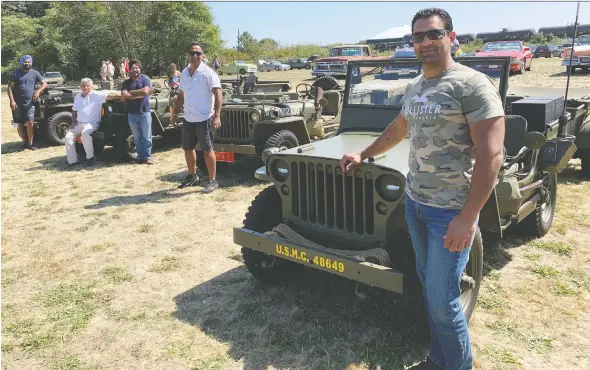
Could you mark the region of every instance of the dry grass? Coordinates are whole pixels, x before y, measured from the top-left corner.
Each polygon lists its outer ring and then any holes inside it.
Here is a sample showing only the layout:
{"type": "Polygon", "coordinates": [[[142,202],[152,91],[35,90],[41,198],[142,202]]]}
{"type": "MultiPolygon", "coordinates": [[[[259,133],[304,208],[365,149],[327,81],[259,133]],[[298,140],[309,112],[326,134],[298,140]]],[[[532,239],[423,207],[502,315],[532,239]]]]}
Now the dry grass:
{"type": "MultiPolygon", "coordinates": [[[[264,186],[251,177],[252,168],[234,168],[235,172],[220,177],[221,189],[210,196],[198,193],[199,188],[178,190],[176,186],[186,172],[179,142],[155,140],[155,166],[141,166],[116,162],[108,148],[95,168],[67,172],[63,147],[44,147],[35,152],[20,150],[16,131],[10,126],[7,99],[2,94],[2,350],[4,369],[279,369],[400,369],[420,359],[425,347],[411,305],[381,293],[366,301],[358,301],[352,291],[355,285],[311,270],[299,281],[276,287],[262,286],[243,268],[239,247],[232,243],[232,227],[239,226],[252,199],[264,186]]],[[[581,369],[590,367],[590,355],[581,349],[590,347],[590,246],[587,236],[590,232],[590,182],[579,181],[577,172],[569,171],[561,177],[557,214],[552,232],[540,241],[525,241],[509,235],[501,247],[486,252],[486,273],[480,300],[470,325],[478,369],[581,369]]],[[[262,73],[261,78],[292,79],[294,85],[310,72],[262,73]]],[[[557,60],[535,60],[535,65],[560,70],[557,60]]],[[[525,79],[539,74],[536,67],[525,79]]],[[[516,75],[513,85],[524,79],[516,75]]]]}

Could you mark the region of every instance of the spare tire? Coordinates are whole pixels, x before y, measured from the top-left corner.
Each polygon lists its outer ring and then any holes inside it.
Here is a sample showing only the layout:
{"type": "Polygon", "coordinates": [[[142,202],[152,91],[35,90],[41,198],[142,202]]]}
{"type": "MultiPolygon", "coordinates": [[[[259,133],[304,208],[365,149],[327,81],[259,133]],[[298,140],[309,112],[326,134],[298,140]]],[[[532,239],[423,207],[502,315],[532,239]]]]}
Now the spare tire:
{"type": "Polygon", "coordinates": [[[53,144],[60,145],[65,145],[65,137],[72,123],[72,111],[62,111],[54,114],[48,118],[46,122],[47,127],[47,140],[53,144]]]}
{"type": "Polygon", "coordinates": [[[325,91],[327,91],[337,89],[341,89],[340,83],[332,76],[319,76],[312,84],[312,86],[321,88],[325,91]]]}

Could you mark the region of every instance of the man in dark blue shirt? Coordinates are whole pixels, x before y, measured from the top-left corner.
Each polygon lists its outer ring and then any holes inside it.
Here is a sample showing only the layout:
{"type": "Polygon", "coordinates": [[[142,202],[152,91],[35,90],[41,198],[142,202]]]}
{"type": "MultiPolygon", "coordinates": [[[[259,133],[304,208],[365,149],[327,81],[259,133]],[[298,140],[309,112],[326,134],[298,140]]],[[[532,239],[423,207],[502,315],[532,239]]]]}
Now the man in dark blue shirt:
{"type": "Polygon", "coordinates": [[[18,124],[18,133],[22,140],[25,149],[38,150],[33,144],[34,130],[35,102],[39,100],[39,96],[42,91],[47,88],[47,84],[43,79],[39,72],[31,69],[32,65],[32,57],[28,55],[21,57],[19,63],[23,67],[11,73],[8,80],[8,86],[7,90],[13,117],[13,121],[18,124]],[[41,81],[41,86],[35,91],[35,84],[41,81]]]}
{"type": "Polygon", "coordinates": [[[139,60],[130,60],[130,78],[123,82],[121,93],[121,97],[127,102],[128,120],[135,142],[138,163],[152,165],[153,163],[151,156],[152,144],[152,121],[149,104],[149,99],[148,95],[152,86],[148,77],[141,73],[142,65],[139,60]]]}

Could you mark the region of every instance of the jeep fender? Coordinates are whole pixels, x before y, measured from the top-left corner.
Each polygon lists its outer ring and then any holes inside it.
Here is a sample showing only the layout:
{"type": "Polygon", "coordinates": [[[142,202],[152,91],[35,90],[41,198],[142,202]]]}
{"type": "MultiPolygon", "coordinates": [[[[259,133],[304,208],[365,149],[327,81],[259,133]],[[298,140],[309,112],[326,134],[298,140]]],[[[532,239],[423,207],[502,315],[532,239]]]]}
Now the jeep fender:
{"type": "Polygon", "coordinates": [[[303,117],[297,116],[295,117],[290,117],[280,118],[274,121],[270,121],[262,122],[256,125],[254,130],[255,132],[255,137],[259,139],[259,141],[264,142],[273,134],[281,130],[290,130],[296,135],[300,145],[310,144],[311,140],[304,121],[303,117]]]}
{"type": "Polygon", "coordinates": [[[582,123],[575,134],[576,138],[575,140],[575,144],[578,149],[590,150],[590,115],[588,115],[582,123]]]}
{"type": "Polygon", "coordinates": [[[156,112],[154,109],[150,109],[151,114],[152,118],[152,135],[158,135],[164,133],[164,128],[161,121],[156,112]]]}

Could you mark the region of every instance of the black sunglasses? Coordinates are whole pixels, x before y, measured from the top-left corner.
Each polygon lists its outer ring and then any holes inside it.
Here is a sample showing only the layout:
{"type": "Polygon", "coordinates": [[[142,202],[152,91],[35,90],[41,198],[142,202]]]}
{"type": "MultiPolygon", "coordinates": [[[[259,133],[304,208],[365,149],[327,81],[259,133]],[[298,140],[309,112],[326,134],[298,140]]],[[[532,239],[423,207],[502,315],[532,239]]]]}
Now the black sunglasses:
{"type": "Polygon", "coordinates": [[[203,53],[199,51],[189,51],[189,55],[194,56],[194,55],[201,56],[203,53]]]}
{"type": "Polygon", "coordinates": [[[447,33],[448,31],[444,29],[432,29],[427,31],[421,32],[416,32],[412,34],[412,38],[413,42],[419,43],[423,41],[424,41],[425,35],[429,40],[433,41],[442,39],[447,33]]]}

